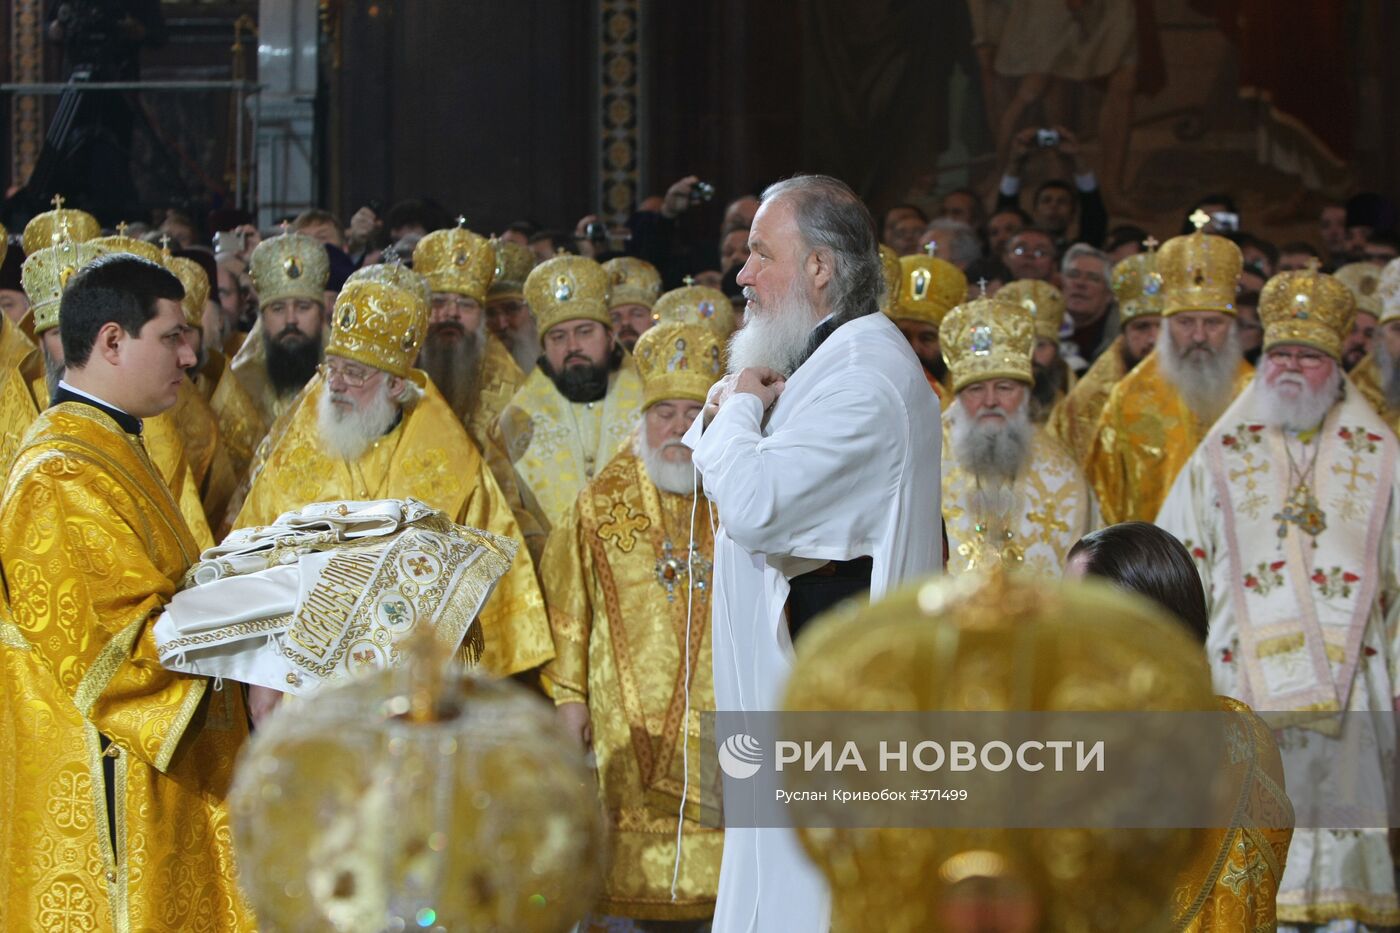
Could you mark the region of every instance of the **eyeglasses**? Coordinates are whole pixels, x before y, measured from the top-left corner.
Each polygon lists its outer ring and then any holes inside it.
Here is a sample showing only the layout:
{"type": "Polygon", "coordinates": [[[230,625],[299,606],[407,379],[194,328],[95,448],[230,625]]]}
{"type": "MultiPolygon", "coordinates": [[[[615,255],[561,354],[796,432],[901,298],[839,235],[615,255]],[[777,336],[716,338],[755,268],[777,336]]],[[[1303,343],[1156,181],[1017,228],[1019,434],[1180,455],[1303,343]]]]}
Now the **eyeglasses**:
{"type": "Polygon", "coordinates": [[[478,306],[476,301],[465,296],[451,293],[435,294],[431,297],[430,306],[433,310],[445,310],[450,307],[462,312],[467,312],[478,306]]]}
{"type": "Polygon", "coordinates": [[[1331,358],[1326,355],[1315,351],[1305,350],[1293,351],[1276,349],[1268,351],[1267,356],[1275,364],[1290,363],[1301,369],[1310,370],[1320,367],[1331,358]]]}
{"type": "Polygon", "coordinates": [[[369,382],[378,374],[378,370],[363,368],[350,369],[326,363],[322,363],[318,366],[318,370],[328,384],[334,380],[339,381],[351,388],[361,388],[369,382]]]}
{"type": "Polygon", "coordinates": [[[1046,258],[1052,256],[1052,252],[1044,248],[1030,248],[1022,246],[1017,246],[1012,250],[1012,254],[1019,257],[1030,256],[1037,259],[1046,258]]]}

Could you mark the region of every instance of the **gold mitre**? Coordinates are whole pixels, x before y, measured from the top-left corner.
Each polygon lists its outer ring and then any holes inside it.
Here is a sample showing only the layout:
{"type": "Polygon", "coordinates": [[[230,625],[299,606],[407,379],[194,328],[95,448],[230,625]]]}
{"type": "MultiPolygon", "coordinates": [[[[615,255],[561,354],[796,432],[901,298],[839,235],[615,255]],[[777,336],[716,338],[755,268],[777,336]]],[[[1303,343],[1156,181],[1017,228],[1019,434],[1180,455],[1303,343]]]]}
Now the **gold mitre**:
{"type": "Polygon", "coordinates": [[[490,241],[495,257],[495,267],[492,281],[487,293],[488,300],[505,299],[524,299],[524,282],[536,263],[537,256],[527,246],[493,237],[490,241]]]}
{"type": "Polygon", "coordinates": [[[176,257],[166,253],[164,257],[164,266],[179,279],[184,289],[184,297],[181,302],[187,325],[198,328],[202,325],[204,310],[210,291],[210,285],[206,271],[197,261],[186,257],[176,257]]]}
{"type": "Polygon", "coordinates": [[[940,328],[941,351],[950,371],[955,393],[972,383],[990,379],[1007,378],[1033,384],[1032,356],[1035,343],[1034,319],[1030,311],[1018,303],[1001,299],[1004,288],[994,297],[982,297],[958,306],[948,313],[940,328]]]}
{"type": "Polygon", "coordinates": [[[731,301],[723,292],[709,287],[688,284],[680,288],[667,292],[658,299],[653,308],[654,317],[660,323],[675,322],[693,324],[701,324],[710,328],[719,340],[726,341],[734,330],[734,316],[731,301]]]}
{"type": "Polygon", "coordinates": [[[879,310],[888,316],[892,316],[892,309],[896,306],[900,292],[902,275],[902,271],[898,254],[891,248],[883,244],[879,244],[878,249],[885,286],[885,294],[879,310]]]}
{"type": "Polygon", "coordinates": [[[564,254],[552,258],[535,267],[525,281],[524,295],[538,323],[538,333],[542,338],[552,327],[568,321],[585,319],[599,322],[608,327],[612,326],[607,300],[609,277],[601,265],[589,258],[564,254]]]}
{"type": "Polygon", "coordinates": [[[101,226],[94,216],[81,210],[62,208],[63,196],[56,195],[53,200],[56,209],[37,215],[26,224],[22,236],[23,248],[27,256],[53,245],[55,236],[66,225],[68,238],[76,242],[86,242],[101,235],[101,226]]]}
{"type": "Polygon", "coordinates": [[[1317,271],[1315,259],[1309,269],[1279,273],[1268,281],[1260,292],[1258,312],[1264,328],[1263,349],[1267,352],[1271,347],[1281,344],[1301,344],[1320,350],[1340,361],[1342,344],[1351,331],[1355,316],[1356,302],[1351,289],[1336,277],[1317,271]]]}
{"type": "MultiPolygon", "coordinates": [[[[126,253],[149,261],[161,266],[165,266],[165,255],[160,247],[152,243],[130,237],[120,233],[115,235],[100,237],[90,241],[100,246],[106,254],[126,253]]],[[[118,229],[125,229],[125,224],[121,224],[118,229]]]]}
{"type": "Polygon", "coordinates": [[[1163,315],[1167,316],[1186,311],[1213,311],[1233,315],[1239,279],[1243,268],[1243,260],[1239,247],[1224,237],[1205,234],[1200,230],[1211,218],[1199,209],[1190,219],[1198,226],[1194,233],[1175,237],[1167,241],[1158,253],[1157,268],[1163,283],[1163,315]]]}
{"type": "Polygon", "coordinates": [[[1118,262],[1112,269],[1111,286],[1119,307],[1120,319],[1125,322],[1146,316],[1161,315],[1163,307],[1162,279],[1157,270],[1157,253],[1149,248],[1149,251],[1129,256],[1118,262]]]}
{"type": "Polygon", "coordinates": [[[356,271],[347,279],[335,302],[331,330],[325,352],[405,378],[410,376],[428,330],[430,292],[426,279],[399,263],[370,265],[356,271]]]}
{"type": "Polygon", "coordinates": [[[938,326],[951,309],[967,298],[967,282],[964,273],[953,264],[933,255],[931,242],[928,253],[900,257],[900,283],[896,300],[891,303],[890,317],[897,319],[907,319],[938,326]]]}
{"type": "Polygon", "coordinates": [[[1065,301],[1059,289],[1047,282],[1036,280],[1016,280],[1005,285],[997,293],[997,299],[1019,304],[1032,314],[1034,324],[1036,339],[1057,341],[1065,315],[1065,301]]]}
{"type": "Polygon", "coordinates": [[[62,239],[57,243],[29,254],[21,267],[21,281],[32,310],[35,334],[41,333],[58,326],[62,294],[72,276],[82,268],[107,252],[97,241],[77,242],[67,239],[62,239]]]}
{"type": "Polygon", "coordinates": [[[638,258],[625,256],[613,258],[602,265],[609,277],[609,290],[608,309],[634,304],[653,309],[661,292],[662,283],[660,273],[652,264],[638,258]]]}
{"type": "Polygon", "coordinates": [[[704,403],[710,389],[723,373],[721,340],[711,328],[699,323],[664,321],[646,330],[637,341],[633,354],[644,383],[643,410],[663,400],[685,399],[704,403]]]}
{"type": "MultiPolygon", "coordinates": [[[[1093,733],[1120,748],[1147,746],[1160,784],[1126,785],[1101,804],[1114,814],[1150,810],[1159,788],[1191,785],[1201,772],[1212,773],[1225,753],[1224,730],[1215,736],[1201,713],[1216,710],[1205,656],[1180,623],[1146,599],[1098,581],[1054,581],[996,572],[937,578],[901,589],[878,603],[838,610],[817,621],[799,644],[783,702],[807,740],[842,747],[854,729],[914,713],[944,714],[922,727],[936,732],[955,717],[972,732],[1009,739],[1027,720],[1083,723],[1072,712],[1094,713],[1093,733]],[[1198,727],[1184,749],[1167,738],[1187,715],[1198,727]]],[[[904,933],[944,930],[944,910],[985,884],[984,897],[1039,914],[1035,929],[1095,933],[1169,928],[1174,887],[1204,840],[1200,829],[1043,828],[878,828],[876,823],[845,822],[798,829],[800,841],[831,886],[834,928],[904,933]]],[[[798,768],[782,776],[789,792],[816,790],[816,783],[864,787],[862,774],[798,768]]],[[[985,815],[1002,800],[1009,785],[994,779],[973,789],[985,815]]],[[[935,787],[968,787],[967,781],[937,770],[929,775],[935,787]]],[[[1021,806],[1033,810],[1045,806],[1032,783],[1021,806]]]]}
{"type": "Polygon", "coordinates": [[[1400,257],[1389,261],[1382,270],[1380,279],[1379,292],[1382,305],[1382,312],[1380,316],[1380,323],[1400,319],[1400,257]]]}
{"type": "Polygon", "coordinates": [[[263,241],[254,249],[250,262],[250,271],[258,296],[260,309],[274,301],[286,299],[308,299],[324,306],[326,284],[329,277],[329,258],[323,243],[315,238],[294,232],[285,232],[280,235],[263,241]]]}
{"type": "Polygon", "coordinates": [[[413,252],[413,270],[426,278],[432,293],[454,293],[473,299],[484,305],[496,268],[497,256],[487,239],[465,228],[465,218],[458,217],[458,227],[430,232],[420,239],[413,252]]]}
{"type": "Polygon", "coordinates": [[[1332,275],[1351,289],[1356,302],[1357,310],[1367,312],[1378,318],[1382,316],[1383,306],[1380,290],[1382,269],[1370,262],[1355,262],[1341,266],[1332,275]]]}

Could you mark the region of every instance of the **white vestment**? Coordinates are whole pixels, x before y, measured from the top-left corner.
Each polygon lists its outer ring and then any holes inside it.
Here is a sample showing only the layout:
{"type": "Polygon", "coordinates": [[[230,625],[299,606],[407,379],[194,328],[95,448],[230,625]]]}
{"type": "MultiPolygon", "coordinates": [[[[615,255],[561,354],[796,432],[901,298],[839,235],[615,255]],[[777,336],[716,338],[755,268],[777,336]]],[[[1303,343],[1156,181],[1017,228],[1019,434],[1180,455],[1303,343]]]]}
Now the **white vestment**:
{"type": "MultiPolygon", "coordinates": [[[[1274,711],[1391,711],[1395,704],[1400,648],[1395,629],[1400,603],[1400,487],[1396,438],[1348,380],[1343,402],[1333,407],[1316,433],[1301,439],[1266,425],[1263,395],[1251,384],[1216,423],[1175,480],[1155,523],[1181,539],[1196,560],[1211,615],[1207,646],[1216,692],[1241,699],[1267,718],[1274,711]],[[1325,529],[1314,537],[1279,521],[1301,473],[1325,518],[1325,529]]],[[[1280,923],[1314,923],[1350,919],[1377,926],[1400,923],[1400,906],[1385,829],[1315,829],[1331,821],[1318,810],[1323,800],[1343,799],[1328,789],[1340,783],[1370,789],[1357,796],[1384,800],[1383,786],[1393,777],[1396,738],[1389,728],[1376,729],[1371,718],[1352,716],[1339,731],[1324,714],[1310,727],[1282,732],[1280,745],[1298,822],[1276,900],[1280,923]]]]}
{"type": "MultiPolygon", "coordinates": [[[[940,442],[939,406],[905,337],[884,315],[872,314],[840,326],[787,381],[766,422],[759,398],[745,393],[732,395],[705,430],[698,418],[686,437],[707,496],[716,503],[721,525],[715,537],[712,637],[716,706],[725,711],[778,711],[793,656],[784,610],[790,579],[830,562],[872,557],[871,598],[876,599],[901,582],[935,572],[940,568],[939,483],[940,442]]],[[[830,909],[824,883],[790,830],[727,828],[714,924],[715,933],[804,933],[827,930],[830,909]]]]}

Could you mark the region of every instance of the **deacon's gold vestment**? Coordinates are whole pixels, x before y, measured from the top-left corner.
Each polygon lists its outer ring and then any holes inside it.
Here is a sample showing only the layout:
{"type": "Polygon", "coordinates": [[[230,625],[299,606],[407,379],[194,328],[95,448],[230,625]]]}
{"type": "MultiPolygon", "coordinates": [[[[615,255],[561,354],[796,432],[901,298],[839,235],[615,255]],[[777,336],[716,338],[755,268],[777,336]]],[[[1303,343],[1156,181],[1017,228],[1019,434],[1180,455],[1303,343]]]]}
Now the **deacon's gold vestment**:
{"type": "Polygon", "coordinates": [[[1123,338],[1120,334],[1096,360],[1067,395],[1053,410],[1046,427],[1050,434],[1066,446],[1080,465],[1085,464],[1097,430],[1099,419],[1112,389],[1127,373],[1122,354],[1123,338]]]}
{"type": "Polygon", "coordinates": [[[697,556],[689,554],[691,498],[659,491],[633,452],[620,453],[582,492],[572,513],[551,533],[541,566],[557,657],[544,668],[545,684],[557,701],[588,703],[602,796],[611,824],[611,860],[599,912],[644,919],[673,920],[705,918],[713,914],[723,843],[723,832],[699,825],[700,772],[699,711],[714,709],[709,617],[713,546],[707,505],[702,502],[694,522],[697,556]],[[690,777],[677,900],[671,901],[670,888],[676,852],[676,824],[684,779],[681,739],[685,702],[686,656],[688,652],[691,684],[688,732],[690,777]]]}
{"type": "Polygon", "coordinates": [[[225,508],[238,482],[228,458],[213,410],[194,382],[188,381],[181,384],[178,401],[170,413],[182,441],[194,485],[199,494],[209,527],[213,529],[223,521],[225,508]]]}
{"type": "Polygon", "coordinates": [[[258,445],[270,427],[240,379],[234,374],[231,366],[226,366],[211,390],[210,405],[215,413],[232,472],[239,480],[246,475],[258,445]]]}
{"type": "Polygon", "coordinates": [[[7,473],[10,463],[26,430],[38,414],[39,409],[29,385],[29,381],[20,369],[27,364],[35,350],[34,346],[10,320],[0,314],[0,432],[0,482],[7,473]]]}
{"type": "Polygon", "coordinates": [[[567,517],[580,491],[626,444],[636,426],[644,389],[634,362],[628,353],[619,370],[612,374],[606,397],[597,403],[569,403],[546,374],[537,368],[527,378],[501,416],[491,442],[499,444],[514,464],[522,497],[545,534],[567,517]]]}
{"type": "Polygon", "coordinates": [[[215,691],[207,679],[168,672],[156,660],[152,623],[198,552],[170,492],[134,437],[128,436],[106,415],[84,403],[64,402],[40,414],[21,446],[0,504],[0,559],[11,620],[0,620],[0,929],[11,931],[220,931],[254,929],[236,889],[225,796],[247,728],[241,691],[231,684],[215,691]],[[108,814],[106,787],[112,792],[116,812],[108,814]]]}
{"type": "MultiPolygon", "coordinates": [[[[454,522],[522,541],[517,522],[482,457],[445,400],[424,373],[415,371],[415,381],[424,386],[423,398],[403,411],[401,421],[352,464],[329,453],[320,439],[317,409],[326,384],[317,374],[303,391],[299,405],[279,422],[276,432],[266,439],[266,459],[251,479],[251,487],[233,526],[237,528],[270,524],[281,514],[318,501],[414,497],[447,514],[454,522]]],[[[553,642],[529,551],[521,546],[510,570],[501,580],[480,614],[485,643],[480,666],[491,674],[506,675],[536,667],[553,656],[553,642]]]]}
{"type": "Polygon", "coordinates": [[[1223,711],[1236,714],[1227,732],[1230,758],[1224,765],[1239,781],[1240,793],[1231,827],[1206,830],[1205,839],[1185,871],[1180,874],[1173,894],[1174,928],[1183,933],[1250,933],[1277,928],[1275,902],[1293,832],[1294,814],[1284,788],[1284,773],[1279,751],[1269,726],[1244,703],[1220,695],[1219,702],[1223,711]]]}
{"type": "MultiPolygon", "coordinates": [[[[1110,392],[1084,467],[1098,498],[1105,525],[1133,520],[1153,522],[1176,476],[1211,427],[1194,414],[1162,371],[1156,350],[1117,383],[1110,392]]],[[[1252,378],[1253,368],[1242,358],[1235,375],[1230,398],[1236,398],[1252,378]]]]}

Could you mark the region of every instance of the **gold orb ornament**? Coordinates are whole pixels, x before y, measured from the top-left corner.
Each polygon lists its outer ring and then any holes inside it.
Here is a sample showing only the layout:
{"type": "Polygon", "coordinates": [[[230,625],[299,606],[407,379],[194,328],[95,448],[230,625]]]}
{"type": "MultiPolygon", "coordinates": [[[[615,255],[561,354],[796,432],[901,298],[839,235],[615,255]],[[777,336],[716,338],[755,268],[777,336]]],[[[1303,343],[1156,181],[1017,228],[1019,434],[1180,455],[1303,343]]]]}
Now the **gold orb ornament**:
{"type": "Polygon", "coordinates": [[[472,675],[432,677],[428,694],[401,669],[383,671],[285,708],[263,725],[240,759],[230,799],[240,883],[264,931],[470,930],[521,933],[561,933],[572,928],[595,900],[603,861],[603,828],[593,778],[576,746],[558,728],[549,707],[519,685],[472,675]]]}

